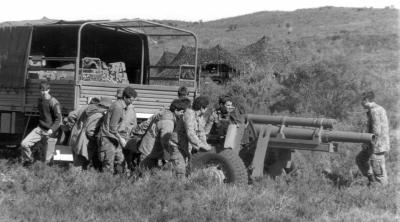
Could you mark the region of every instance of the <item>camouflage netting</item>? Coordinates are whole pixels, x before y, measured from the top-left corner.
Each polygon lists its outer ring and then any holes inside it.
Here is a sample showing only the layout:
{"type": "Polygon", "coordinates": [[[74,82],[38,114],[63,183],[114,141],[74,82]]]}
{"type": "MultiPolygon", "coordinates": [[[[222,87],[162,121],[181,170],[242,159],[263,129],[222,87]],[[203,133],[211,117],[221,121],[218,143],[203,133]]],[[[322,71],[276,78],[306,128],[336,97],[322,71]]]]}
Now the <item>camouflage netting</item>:
{"type": "Polygon", "coordinates": [[[284,72],[285,69],[291,58],[289,58],[292,54],[290,47],[290,42],[279,41],[275,42],[271,42],[269,38],[264,36],[256,42],[236,51],[240,59],[246,63],[248,71],[251,71],[257,67],[271,67],[275,71],[279,73],[284,72]]]}
{"type": "Polygon", "coordinates": [[[256,62],[257,64],[261,64],[266,60],[266,56],[268,56],[264,53],[264,49],[266,48],[268,40],[270,40],[265,37],[267,36],[264,36],[256,42],[244,47],[244,48],[238,50],[237,54],[238,52],[239,57],[243,58],[247,61],[250,60],[256,62]]]}
{"type": "Polygon", "coordinates": [[[177,53],[170,52],[168,51],[164,51],[163,55],[161,57],[158,61],[155,66],[159,66],[159,68],[157,68],[157,73],[158,73],[162,72],[165,68],[163,67],[169,65],[177,55],[177,53]]]}
{"type": "MultiPolygon", "coordinates": [[[[240,61],[238,57],[231,53],[227,50],[223,48],[219,45],[215,45],[217,46],[208,49],[198,48],[198,65],[202,66],[209,64],[225,64],[233,68],[233,69],[240,70],[242,66],[240,61]]],[[[179,66],[185,64],[194,65],[195,57],[195,47],[182,46],[180,50],[176,56],[168,66],[179,66]]],[[[179,69],[169,69],[161,72],[156,76],[169,77],[178,77],[179,69]]]]}

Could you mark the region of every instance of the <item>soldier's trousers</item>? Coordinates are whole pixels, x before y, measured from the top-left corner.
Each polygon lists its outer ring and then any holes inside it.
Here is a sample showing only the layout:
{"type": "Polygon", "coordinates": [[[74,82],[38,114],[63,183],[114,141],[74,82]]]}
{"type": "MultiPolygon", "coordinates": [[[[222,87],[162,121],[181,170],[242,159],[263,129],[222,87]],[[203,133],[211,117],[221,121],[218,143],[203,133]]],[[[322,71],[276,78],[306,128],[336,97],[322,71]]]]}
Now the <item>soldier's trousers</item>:
{"type": "Polygon", "coordinates": [[[115,173],[122,173],[122,172],[124,168],[124,157],[121,146],[118,145],[118,142],[112,140],[107,137],[103,137],[99,138],[99,149],[98,156],[101,163],[101,171],[105,172],[109,172],[113,173],[115,170],[115,173]]]}
{"type": "Polygon", "coordinates": [[[32,162],[35,160],[32,156],[32,152],[31,148],[36,144],[39,142],[42,142],[42,145],[39,159],[44,162],[49,162],[52,158],[54,154],[55,147],[56,141],[57,143],[57,138],[53,138],[48,136],[46,131],[39,127],[36,127],[25,137],[21,143],[22,155],[23,161],[32,162]]]}
{"type": "Polygon", "coordinates": [[[365,149],[365,148],[357,155],[356,159],[356,163],[362,174],[367,177],[370,181],[371,182],[375,181],[380,183],[385,186],[388,182],[387,174],[385,164],[385,155],[384,157],[385,152],[378,153],[374,153],[369,149],[365,149]]]}
{"type": "Polygon", "coordinates": [[[169,155],[169,161],[171,162],[173,170],[175,174],[178,178],[182,178],[186,175],[187,171],[187,159],[184,155],[179,149],[178,146],[170,146],[169,155]]]}
{"type": "Polygon", "coordinates": [[[274,160],[272,164],[268,166],[267,173],[273,178],[277,178],[275,177],[280,176],[286,173],[285,170],[290,168],[292,163],[291,161],[292,157],[292,151],[289,149],[271,149],[269,153],[269,155],[274,155],[274,160]]]}

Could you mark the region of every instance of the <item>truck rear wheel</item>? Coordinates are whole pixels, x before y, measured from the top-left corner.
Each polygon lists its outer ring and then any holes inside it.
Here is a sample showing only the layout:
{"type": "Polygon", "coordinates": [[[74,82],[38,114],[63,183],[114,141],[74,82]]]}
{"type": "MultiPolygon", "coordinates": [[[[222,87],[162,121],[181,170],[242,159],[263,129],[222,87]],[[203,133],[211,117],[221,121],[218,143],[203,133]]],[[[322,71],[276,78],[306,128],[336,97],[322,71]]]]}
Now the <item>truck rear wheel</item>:
{"type": "Polygon", "coordinates": [[[249,183],[248,182],[248,176],[247,171],[243,162],[237,154],[231,150],[227,149],[219,153],[198,153],[193,155],[191,165],[193,170],[198,169],[203,169],[213,177],[220,183],[245,184],[249,183]]]}

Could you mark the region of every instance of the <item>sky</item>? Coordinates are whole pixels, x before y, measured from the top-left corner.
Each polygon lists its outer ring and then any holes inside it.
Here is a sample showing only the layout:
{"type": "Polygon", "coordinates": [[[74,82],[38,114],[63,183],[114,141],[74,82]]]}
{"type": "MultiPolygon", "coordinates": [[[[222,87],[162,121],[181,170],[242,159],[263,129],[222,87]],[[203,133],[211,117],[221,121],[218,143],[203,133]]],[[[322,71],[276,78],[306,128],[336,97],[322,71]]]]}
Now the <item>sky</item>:
{"type": "Polygon", "coordinates": [[[196,1],[184,0],[75,0],[6,0],[1,3],[0,12],[0,22],[39,19],[45,17],[53,19],[74,20],[119,19],[126,18],[131,19],[135,18],[148,19],[165,19],[189,21],[207,21],[247,14],[262,11],[292,11],[297,9],[314,8],[326,6],[349,7],[364,7],[383,8],[387,6],[394,6],[396,9],[400,9],[400,0],[316,0],[312,1],[298,0],[203,0],[196,1]]]}

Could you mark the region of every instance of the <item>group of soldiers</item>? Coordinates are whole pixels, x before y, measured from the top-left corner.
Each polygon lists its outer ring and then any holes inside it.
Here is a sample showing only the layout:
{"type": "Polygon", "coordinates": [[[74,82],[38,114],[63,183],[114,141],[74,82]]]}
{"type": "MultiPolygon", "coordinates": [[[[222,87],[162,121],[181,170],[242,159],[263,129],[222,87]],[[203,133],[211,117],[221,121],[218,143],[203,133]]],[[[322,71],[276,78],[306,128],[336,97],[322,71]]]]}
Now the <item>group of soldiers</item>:
{"type": "MultiPolygon", "coordinates": [[[[219,106],[205,119],[205,115],[210,105],[208,97],[200,96],[191,101],[188,97],[189,93],[187,87],[180,87],[178,91],[178,97],[172,101],[169,107],[161,110],[146,120],[138,124],[133,103],[138,95],[134,88],[129,86],[117,91],[116,101],[112,102],[112,98],[107,97],[93,98],[88,106],[79,109],[71,112],[61,125],[62,117],[59,101],[50,95],[50,86],[48,82],[40,82],[41,97],[38,102],[39,114],[39,124],[24,139],[21,143],[22,157],[25,165],[31,165],[34,160],[31,149],[38,141],[44,141],[42,161],[50,162],[55,146],[50,146],[56,139],[58,128],[62,125],[62,130],[70,133],[68,144],[72,147],[74,165],[83,169],[93,168],[103,172],[108,172],[116,174],[133,171],[138,168],[152,168],[164,164],[169,164],[177,177],[184,177],[187,173],[187,165],[192,153],[212,150],[211,146],[207,142],[207,136],[210,132],[225,135],[227,124],[240,124],[242,113],[233,104],[232,99],[228,96],[222,96],[219,100],[219,106]]],[[[388,183],[385,165],[385,154],[390,150],[389,127],[385,109],[375,103],[375,96],[373,92],[367,92],[362,95],[362,106],[367,109],[368,125],[368,132],[376,135],[376,142],[369,144],[364,144],[362,150],[356,158],[356,162],[362,174],[368,178],[371,183],[375,181],[384,185],[388,183]]],[[[286,161],[290,164],[290,158],[286,161]]]]}
{"type": "Polygon", "coordinates": [[[189,92],[186,87],[179,87],[177,98],[172,101],[169,107],[161,110],[148,119],[138,124],[134,107],[132,103],[137,97],[137,92],[132,86],[117,90],[116,101],[112,102],[111,97],[92,98],[89,104],[69,113],[62,124],[60,104],[50,93],[50,84],[43,81],[40,85],[41,97],[38,104],[39,112],[39,125],[27,135],[21,144],[23,161],[25,165],[30,165],[34,160],[31,149],[37,142],[45,140],[42,161],[50,162],[54,148],[49,145],[52,140],[56,140],[56,133],[60,125],[63,132],[68,132],[69,136],[68,144],[72,149],[74,165],[83,169],[94,168],[102,172],[121,173],[132,171],[137,167],[152,168],[159,165],[160,160],[171,165],[177,176],[181,177],[187,174],[187,164],[192,153],[200,151],[207,151],[211,149],[207,141],[207,135],[214,126],[218,126],[222,119],[227,120],[229,115],[235,108],[228,97],[221,97],[222,104],[219,109],[215,110],[206,123],[205,115],[210,104],[208,98],[204,96],[199,96],[192,101],[188,98],[189,92]]]}

